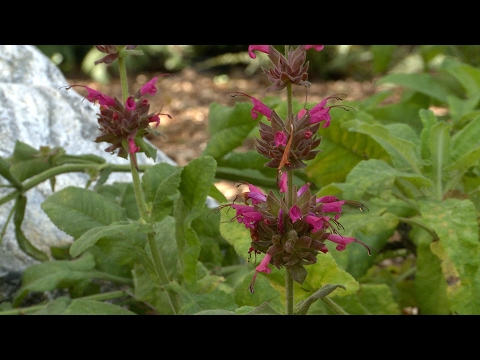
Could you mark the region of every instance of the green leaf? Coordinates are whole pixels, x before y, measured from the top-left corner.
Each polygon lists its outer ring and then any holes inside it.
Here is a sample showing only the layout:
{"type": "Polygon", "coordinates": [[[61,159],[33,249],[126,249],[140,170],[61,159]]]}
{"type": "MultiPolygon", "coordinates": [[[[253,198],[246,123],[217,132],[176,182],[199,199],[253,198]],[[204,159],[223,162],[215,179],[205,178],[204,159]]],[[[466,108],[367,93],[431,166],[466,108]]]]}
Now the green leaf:
{"type": "Polygon", "coordinates": [[[474,149],[480,147],[480,116],[476,116],[462,129],[453,135],[451,139],[451,145],[452,149],[451,152],[452,160],[458,160],[474,149]]]}
{"type": "Polygon", "coordinates": [[[73,302],[70,298],[61,296],[63,297],[61,297],[57,298],[47,304],[45,307],[38,311],[33,314],[37,315],[63,315],[68,306],[73,302]]]}
{"type": "Polygon", "coordinates": [[[216,168],[216,161],[210,156],[202,156],[191,161],[183,170],[181,176],[181,181],[179,189],[181,196],[177,200],[174,207],[174,216],[176,220],[176,236],[183,275],[188,285],[195,287],[197,279],[197,263],[200,252],[200,241],[195,231],[192,227],[191,222],[201,214],[206,205],[206,199],[214,180],[216,168]]]}
{"type": "Polygon", "coordinates": [[[446,71],[461,83],[466,92],[466,96],[467,98],[478,96],[480,89],[480,69],[468,64],[462,63],[456,60],[449,58],[444,58],[446,59],[442,62],[441,69],[446,71]]]}
{"type": "Polygon", "coordinates": [[[14,219],[15,231],[16,239],[19,246],[25,253],[37,260],[41,261],[45,261],[49,260],[48,255],[31,244],[24,234],[21,228],[22,223],[24,218],[27,200],[25,196],[21,195],[16,198],[14,219]]]}
{"type": "Polygon", "coordinates": [[[437,81],[436,79],[429,74],[415,73],[416,74],[396,73],[391,73],[377,80],[376,83],[378,85],[390,83],[411,88],[412,89],[445,103],[447,102],[447,96],[451,94],[448,89],[444,87],[442,83],[437,81]]]}
{"type": "Polygon", "coordinates": [[[480,299],[478,295],[480,291],[480,274],[478,270],[480,265],[480,251],[478,222],[475,207],[470,200],[448,199],[443,201],[423,200],[419,202],[421,212],[424,222],[435,231],[439,238],[441,247],[444,251],[444,255],[437,248],[437,254],[444,263],[451,262],[452,266],[448,268],[449,272],[445,273],[447,267],[443,269],[449,283],[449,298],[452,311],[461,314],[475,314],[480,313],[480,299]]]}
{"type": "Polygon", "coordinates": [[[52,222],[61,230],[77,239],[83,234],[91,228],[108,225],[114,222],[127,220],[124,209],[100,195],[92,191],[80,188],[72,187],[68,187],[51,195],[43,202],[41,206],[52,222]]]}
{"type": "Polygon", "coordinates": [[[341,285],[327,284],[324,286],[309,297],[307,299],[300,302],[295,306],[295,314],[302,315],[306,315],[311,305],[318,300],[328,295],[332,292],[339,287],[345,290],[345,287],[341,285]]]}
{"type": "Polygon", "coordinates": [[[87,253],[76,260],[68,260],[51,261],[33,265],[25,269],[22,275],[22,286],[18,291],[14,300],[14,306],[18,306],[29,292],[39,292],[52,291],[58,288],[66,288],[73,287],[85,280],[89,280],[95,277],[96,273],[94,270],[95,262],[92,254],[87,253]]]}
{"type": "Polygon", "coordinates": [[[94,300],[84,299],[75,299],[65,310],[63,314],[66,315],[137,315],[131,311],[117,305],[94,300]]]}
{"type": "Polygon", "coordinates": [[[237,102],[233,108],[215,103],[211,103],[209,111],[209,129],[211,137],[202,155],[209,155],[216,159],[220,158],[241,145],[254,127],[258,125],[256,120],[251,117],[252,104],[247,102],[237,102]]]}
{"type": "Polygon", "coordinates": [[[443,168],[449,165],[450,161],[450,137],[449,132],[451,125],[444,122],[440,122],[432,126],[428,146],[431,154],[432,172],[432,179],[437,199],[442,199],[443,191],[442,181],[444,177],[443,172],[443,168]]]}
{"type": "Polygon", "coordinates": [[[13,185],[17,188],[20,189],[23,187],[22,183],[11,173],[10,168],[10,164],[1,157],[0,158],[0,175],[4,177],[6,179],[13,185]]]}
{"type": "MultiPolygon", "coordinates": [[[[393,298],[391,290],[387,284],[361,284],[359,291],[353,294],[342,297],[335,297],[334,299],[335,303],[343,308],[343,310],[352,315],[400,315],[400,310],[398,305],[393,298]]],[[[326,313],[331,313],[328,309],[326,313]]]]}
{"type": "Polygon", "coordinates": [[[139,136],[135,137],[135,142],[138,147],[140,147],[140,152],[144,152],[147,157],[152,159],[154,160],[156,159],[157,149],[145,141],[142,136],[139,136]]]}
{"type": "Polygon", "coordinates": [[[229,311],[233,311],[237,308],[232,295],[217,288],[210,291],[199,293],[195,293],[176,283],[169,284],[169,288],[177,293],[181,298],[183,305],[179,313],[180,314],[197,314],[202,311],[220,309],[229,311]]]}
{"type": "Polygon", "coordinates": [[[145,225],[138,222],[125,222],[113,223],[107,226],[100,226],[92,228],[81,235],[78,239],[74,241],[69,250],[72,257],[76,257],[95,244],[102,238],[106,238],[111,241],[122,243],[122,246],[125,257],[124,261],[120,261],[120,263],[126,263],[130,261],[131,256],[134,256],[136,245],[144,238],[145,230],[140,230],[147,225],[145,225]]]}
{"type": "Polygon", "coordinates": [[[281,315],[273,309],[268,303],[264,303],[255,309],[245,314],[246,315],[281,315]]]}
{"type": "Polygon", "coordinates": [[[147,204],[151,204],[151,217],[152,221],[161,221],[166,216],[170,214],[173,208],[173,199],[178,192],[178,188],[181,181],[181,174],[184,168],[176,167],[166,163],[159,163],[147,169],[142,178],[142,186],[147,204]]]}
{"type": "Polygon", "coordinates": [[[344,197],[347,199],[361,200],[366,194],[376,196],[384,200],[388,200],[391,196],[394,183],[396,179],[404,179],[420,190],[425,187],[430,187],[432,184],[430,180],[420,175],[400,171],[393,168],[382,160],[371,159],[367,161],[361,161],[347,176],[344,189],[344,197]]]}
{"type": "Polygon", "coordinates": [[[126,215],[129,219],[136,220],[140,218],[140,216],[137,205],[133,185],[132,183],[126,183],[114,182],[113,184],[107,185],[102,185],[95,187],[95,192],[105,197],[119,205],[125,209],[126,215]]]}
{"type": "Polygon", "coordinates": [[[372,124],[362,123],[357,120],[353,120],[344,125],[349,127],[349,131],[352,131],[368,135],[380,144],[391,157],[394,164],[397,169],[403,171],[409,170],[411,169],[418,174],[421,174],[419,157],[417,155],[417,149],[415,146],[414,142],[400,138],[394,134],[393,135],[386,126],[379,124],[372,124]]]}
{"type": "MultiPolygon", "coordinates": [[[[308,162],[306,172],[316,186],[322,187],[334,182],[343,182],[350,171],[356,164],[362,160],[370,158],[375,158],[389,160],[389,156],[379,144],[368,136],[357,132],[347,131],[344,125],[349,123],[348,119],[352,116],[337,111],[337,117],[328,128],[321,128],[322,141],[319,147],[322,151],[316,158],[308,162]]],[[[355,115],[368,119],[372,117],[364,112],[359,112],[355,115]]],[[[374,121],[371,119],[365,121],[374,121]]]]}
{"type": "Polygon", "coordinates": [[[416,300],[418,301],[419,313],[423,315],[446,315],[451,313],[448,301],[447,284],[445,277],[442,272],[442,261],[432,251],[431,246],[434,246],[431,235],[424,230],[418,227],[414,227],[410,233],[410,235],[415,242],[416,246],[416,265],[417,269],[415,275],[416,300]]]}

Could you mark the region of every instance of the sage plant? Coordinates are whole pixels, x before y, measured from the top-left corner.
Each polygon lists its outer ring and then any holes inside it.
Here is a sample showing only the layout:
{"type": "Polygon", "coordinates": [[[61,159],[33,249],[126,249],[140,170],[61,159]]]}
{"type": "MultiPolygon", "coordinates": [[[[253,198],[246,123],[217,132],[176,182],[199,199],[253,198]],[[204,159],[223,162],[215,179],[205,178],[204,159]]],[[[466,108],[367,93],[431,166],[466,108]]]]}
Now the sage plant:
{"type": "MultiPolygon", "coordinates": [[[[248,184],[249,191],[243,193],[244,204],[232,203],[219,206],[235,209],[235,217],[231,220],[240,222],[250,231],[251,241],[250,254],[265,254],[256,270],[249,288],[253,294],[255,280],[259,272],[270,274],[272,270],[269,265],[286,269],[286,314],[293,314],[293,280],[302,285],[307,275],[306,265],[316,264],[319,252],[325,253],[329,251],[325,244],[327,240],[336,244],[336,250],[341,251],[345,250],[348,244],[356,242],[366,247],[370,255],[370,247],[353,237],[344,237],[338,231],[343,228],[339,221],[342,211],[342,206],[351,202],[332,196],[317,197],[310,189],[309,182],[299,188],[293,184],[293,171],[306,167],[305,161],[313,159],[319,154],[321,139],[318,135],[321,124],[323,128],[329,127],[331,120],[330,109],[339,106],[347,110],[348,106],[338,105],[326,106],[328,101],[332,99],[343,100],[344,94],[329,96],[310,109],[303,109],[294,115],[292,108],[292,85],[309,88],[311,84],[308,80],[308,62],[305,54],[310,47],[320,52],[324,45],[300,45],[295,48],[285,45],[285,57],[271,45],[250,45],[248,51],[251,58],[256,59],[255,51],[266,53],[271,61],[271,68],[262,70],[272,84],[266,91],[278,91],[285,90],[287,94],[287,115],[285,120],[259,100],[244,93],[233,93],[232,96],[248,96],[254,105],[251,114],[253,119],[257,119],[260,114],[264,115],[269,123],[259,122],[260,138],[256,138],[256,150],[268,160],[265,166],[277,169],[278,196],[272,189],[267,194],[252,184],[248,184]]],[[[359,208],[363,210],[363,204],[358,203],[359,208]]]]}

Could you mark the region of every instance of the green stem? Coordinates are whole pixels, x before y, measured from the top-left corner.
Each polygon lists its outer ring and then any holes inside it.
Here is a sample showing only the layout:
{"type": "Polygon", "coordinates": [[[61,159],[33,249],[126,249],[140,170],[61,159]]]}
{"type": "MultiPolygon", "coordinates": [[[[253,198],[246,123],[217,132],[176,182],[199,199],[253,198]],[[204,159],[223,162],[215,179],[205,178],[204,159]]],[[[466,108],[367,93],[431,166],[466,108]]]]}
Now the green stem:
{"type": "Polygon", "coordinates": [[[293,279],[288,268],[286,268],[285,275],[285,281],[286,303],[286,315],[293,315],[294,313],[294,300],[293,283],[293,279]]]}
{"type": "MultiPolygon", "coordinates": [[[[135,165],[136,164],[135,153],[130,154],[130,164],[134,191],[141,219],[145,223],[152,223],[149,211],[147,207],[141,187],[140,177],[135,165]]],[[[156,243],[154,233],[147,233],[147,241],[150,248],[155,271],[160,281],[161,285],[167,285],[170,281],[167,274],[160,251],[159,250],[156,243]]],[[[167,291],[168,299],[173,313],[176,314],[176,299],[173,293],[167,291]]]]}
{"type": "Polygon", "coordinates": [[[342,315],[348,315],[348,313],[331,299],[328,297],[322,297],[321,299],[335,314],[342,315]]]}

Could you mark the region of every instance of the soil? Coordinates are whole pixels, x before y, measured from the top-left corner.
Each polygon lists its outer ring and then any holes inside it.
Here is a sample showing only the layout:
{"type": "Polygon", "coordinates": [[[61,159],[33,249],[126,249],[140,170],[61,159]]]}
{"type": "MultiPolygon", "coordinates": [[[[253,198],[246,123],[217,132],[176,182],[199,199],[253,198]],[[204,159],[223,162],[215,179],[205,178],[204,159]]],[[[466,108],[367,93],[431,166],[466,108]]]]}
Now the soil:
{"type": "MultiPolygon", "coordinates": [[[[260,100],[266,96],[275,95],[282,97],[286,92],[267,93],[266,89],[270,84],[266,76],[260,71],[252,76],[246,76],[242,69],[233,69],[227,74],[208,72],[201,72],[188,68],[173,76],[159,76],[156,85],[158,92],[153,96],[148,97],[150,104],[150,112],[158,112],[172,116],[161,116],[161,122],[157,130],[164,135],[149,139],[153,145],[160,149],[180,166],[184,166],[199,156],[204,149],[210,137],[208,130],[208,122],[209,106],[213,102],[232,107],[236,101],[248,101],[247,97],[239,96],[233,98],[229,92],[238,92],[245,93],[260,100]]],[[[348,79],[335,81],[313,82],[307,93],[304,88],[298,87],[296,97],[299,101],[307,95],[309,102],[319,102],[329,96],[342,93],[347,95],[347,100],[361,100],[372,95],[376,91],[373,82],[359,82],[348,79]]],[[[121,98],[121,88],[119,79],[113,79],[107,84],[77,78],[67,80],[71,84],[82,84],[113,97],[121,98]]],[[[133,94],[144,84],[158,74],[141,74],[129,80],[129,93],[133,94]]],[[[217,185],[227,198],[231,199],[240,191],[231,184],[222,182],[217,185]]],[[[82,96],[87,94],[80,88],[75,88],[82,96]]]]}

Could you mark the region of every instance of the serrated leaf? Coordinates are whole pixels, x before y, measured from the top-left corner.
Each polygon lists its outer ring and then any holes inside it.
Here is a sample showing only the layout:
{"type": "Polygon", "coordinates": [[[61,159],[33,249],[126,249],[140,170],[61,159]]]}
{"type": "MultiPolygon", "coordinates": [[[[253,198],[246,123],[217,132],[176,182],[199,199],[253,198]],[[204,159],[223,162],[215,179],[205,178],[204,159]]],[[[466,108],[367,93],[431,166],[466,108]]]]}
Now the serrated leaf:
{"type": "Polygon", "coordinates": [[[421,174],[420,167],[420,162],[414,142],[400,138],[390,132],[387,126],[379,124],[370,124],[362,123],[357,120],[352,120],[344,126],[348,126],[350,131],[359,132],[370,136],[384,148],[390,156],[396,168],[403,171],[411,169],[417,174],[421,174]]]}
{"type": "Polygon", "coordinates": [[[447,283],[442,272],[441,259],[431,250],[432,240],[431,235],[419,227],[414,227],[409,235],[415,240],[416,248],[416,265],[417,269],[415,275],[416,300],[418,301],[419,313],[423,315],[446,315],[451,313],[448,301],[447,288],[447,283]]]}
{"type": "Polygon", "coordinates": [[[92,191],[80,188],[72,187],[68,187],[51,195],[41,205],[41,207],[57,227],[68,234],[77,239],[87,231],[95,227],[105,226],[115,222],[127,220],[125,209],[110,201],[104,197],[92,191]]]}
{"type": "Polygon", "coordinates": [[[210,156],[203,156],[193,160],[183,169],[181,176],[181,183],[179,187],[181,196],[177,200],[174,207],[174,216],[176,220],[176,234],[177,242],[183,275],[188,286],[195,288],[197,285],[197,263],[200,252],[200,241],[197,234],[191,225],[192,220],[199,216],[202,212],[206,205],[206,199],[214,180],[216,168],[216,161],[210,156]]]}
{"type": "Polygon", "coordinates": [[[253,104],[245,102],[237,102],[233,108],[215,103],[211,103],[209,111],[209,129],[211,136],[202,155],[210,155],[217,160],[236,148],[242,145],[245,139],[257,124],[257,120],[251,118],[251,112],[253,104]]]}
{"type": "Polygon", "coordinates": [[[176,167],[166,163],[160,163],[148,168],[145,172],[142,178],[142,187],[144,191],[145,200],[147,203],[151,203],[151,217],[152,221],[161,221],[166,216],[170,214],[173,208],[173,202],[172,198],[177,194],[179,185],[181,181],[181,175],[183,168],[179,167],[176,167]]]}
{"type": "Polygon", "coordinates": [[[444,103],[447,101],[447,96],[451,94],[442,84],[429,74],[417,73],[413,74],[399,73],[393,73],[382,77],[376,81],[377,85],[391,83],[407,87],[436,99],[444,103]]]}
{"type": "Polygon", "coordinates": [[[15,297],[14,302],[15,306],[18,306],[25,296],[30,292],[37,292],[52,291],[57,288],[66,287],[72,287],[85,280],[92,279],[95,275],[94,269],[95,263],[93,256],[88,253],[78,259],[74,260],[67,260],[51,261],[33,265],[25,269],[22,275],[22,286],[18,291],[15,297]]]}
{"type": "Polygon", "coordinates": [[[49,260],[48,255],[43,252],[35,247],[26,237],[23,232],[21,228],[22,223],[24,218],[27,200],[26,196],[21,195],[16,198],[14,221],[15,229],[15,234],[17,242],[20,248],[27,254],[37,260],[41,261],[45,261],[49,260]]]}
{"type": "Polygon", "coordinates": [[[431,181],[421,175],[397,170],[381,160],[371,159],[367,161],[362,161],[357,164],[347,176],[344,189],[344,197],[347,199],[356,199],[360,200],[366,194],[377,196],[384,200],[388,200],[391,196],[394,183],[396,179],[403,179],[409,182],[419,190],[423,188],[432,186],[431,181]]]}
{"type": "MultiPolygon", "coordinates": [[[[92,246],[96,244],[96,242],[103,238],[106,238],[110,240],[123,241],[129,242],[137,238],[139,234],[142,234],[141,227],[145,225],[138,222],[119,222],[117,223],[113,223],[107,226],[100,226],[92,228],[84,233],[76,240],[72,244],[69,251],[72,257],[76,257],[92,246]]],[[[128,247],[127,249],[127,256],[128,254],[128,247]]]]}
{"type": "Polygon", "coordinates": [[[63,314],[66,315],[136,315],[135,313],[129,310],[114,304],[106,303],[104,302],[86,299],[75,299],[65,310],[63,314]]]}
{"type": "MultiPolygon", "coordinates": [[[[352,315],[399,315],[400,311],[399,307],[395,300],[389,287],[387,284],[361,284],[359,291],[354,294],[342,297],[338,296],[334,298],[335,303],[340,306],[343,310],[352,315]]],[[[329,310],[326,311],[330,314],[329,310]]]]}
{"type": "Polygon", "coordinates": [[[11,173],[10,168],[10,164],[1,157],[0,158],[0,175],[2,176],[18,189],[22,188],[22,183],[11,173]]]}
{"type": "Polygon", "coordinates": [[[480,300],[477,295],[480,291],[480,272],[478,271],[480,258],[479,233],[477,217],[475,207],[470,200],[448,199],[442,201],[419,201],[422,217],[426,224],[435,231],[446,254],[458,273],[459,279],[450,279],[449,294],[452,311],[462,314],[475,314],[480,313],[480,300]]]}
{"type": "MultiPolygon", "coordinates": [[[[322,136],[322,141],[319,147],[322,151],[313,160],[309,161],[306,168],[306,172],[311,180],[320,188],[334,182],[343,182],[350,171],[356,164],[362,160],[370,158],[375,158],[389,160],[389,156],[379,144],[368,136],[347,130],[345,126],[351,118],[351,114],[347,113],[343,113],[339,111],[335,112],[337,116],[328,128],[321,128],[318,134],[322,136]]],[[[373,121],[369,115],[361,111],[354,115],[373,121]]]]}

